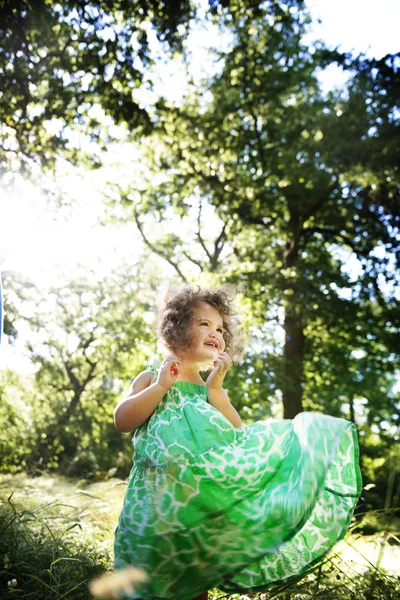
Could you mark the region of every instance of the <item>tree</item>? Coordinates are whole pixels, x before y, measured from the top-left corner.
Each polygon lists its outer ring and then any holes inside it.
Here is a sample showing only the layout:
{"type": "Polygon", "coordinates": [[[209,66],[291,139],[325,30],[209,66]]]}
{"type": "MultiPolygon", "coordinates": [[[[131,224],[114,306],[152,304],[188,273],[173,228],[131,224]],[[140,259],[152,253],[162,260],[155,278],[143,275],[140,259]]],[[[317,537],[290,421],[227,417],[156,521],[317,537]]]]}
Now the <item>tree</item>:
{"type": "Polygon", "coordinates": [[[136,134],[147,133],[151,130],[151,119],[134,95],[135,90],[144,83],[145,73],[153,61],[149,45],[152,27],[165,51],[179,51],[189,20],[195,15],[190,0],[177,0],[168,3],[162,0],[133,2],[108,0],[104,2],[73,0],[62,2],[40,0],[34,3],[23,0],[5,0],[0,7],[0,160],[0,175],[4,177],[11,168],[30,175],[55,168],[57,156],[75,162],[84,158],[94,166],[99,164],[98,152],[93,153],[94,141],[104,147],[109,140],[104,119],[107,114],[115,124],[123,124],[136,134]]]}
{"type": "MultiPolygon", "coordinates": [[[[369,318],[382,350],[391,346],[394,332],[385,333],[381,326],[386,316],[394,331],[397,323],[393,282],[396,276],[392,263],[393,257],[398,257],[399,187],[397,162],[399,138],[396,106],[399,75],[395,57],[388,56],[381,60],[366,60],[328,51],[320,45],[309,49],[301,42],[308,17],[294,3],[254,8],[237,3],[224,13],[225,25],[233,32],[235,43],[224,59],[223,71],[204,86],[212,96],[208,104],[203,97],[204,88],[191,92],[180,109],[158,101],[158,123],[149,145],[154,173],[162,174],[162,182],[146,190],[144,207],[164,213],[170,204],[183,213],[199,202],[199,197],[214,207],[223,224],[224,236],[237,258],[223,267],[222,278],[248,283],[248,292],[255,302],[255,319],[264,320],[274,306],[281,306],[285,336],[282,358],[276,372],[283,398],[285,417],[292,418],[302,409],[306,363],[311,364],[311,355],[317,339],[323,349],[325,333],[340,326],[353,350],[361,348],[357,331],[365,303],[378,303],[381,312],[378,319],[371,310],[369,318]],[[335,62],[351,72],[346,89],[321,95],[316,77],[317,69],[335,62]],[[346,272],[340,254],[351,252],[357,258],[364,274],[353,282],[346,272]],[[351,299],[347,299],[342,290],[351,290],[351,299]],[[384,281],[388,291],[382,292],[384,281]]],[[[324,364],[334,374],[336,366],[324,364]]]]}
{"type": "MultiPolygon", "coordinates": [[[[121,124],[118,138],[126,129],[138,137],[149,133],[154,123],[151,116],[136,95],[138,88],[152,89],[150,70],[155,61],[180,52],[192,21],[196,18],[198,5],[194,0],[143,0],[132,2],[125,0],[88,1],[74,0],[59,2],[52,0],[38,0],[34,3],[23,0],[4,0],[0,7],[0,178],[7,184],[15,173],[40,179],[43,188],[43,173],[53,174],[61,158],[75,164],[85,163],[87,167],[100,167],[102,154],[114,138],[109,127],[121,124]]],[[[211,13],[218,14],[220,6],[228,6],[236,0],[216,2],[210,0],[211,13]]]]}
{"type": "Polygon", "coordinates": [[[3,292],[3,299],[4,321],[3,323],[4,333],[12,343],[18,336],[18,321],[22,321],[29,315],[30,309],[29,305],[34,299],[38,302],[38,290],[36,286],[30,279],[18,272],[6,270],[2,272],[3,292]]]}
{"type": "MultiPolygon", "coordinates": [[[[138,263],[135,267],[120,266],[105,280],[98,280],[93,272],[47,291],[46,300],[27,320],[33,332],[28,347],[35,370],[29,390],[25,390],[19,401],[18,419],[24,421],[24,431],[31,432],[25,437],[29,442],[29,454],[23,458],[25,466],[30,469],[60,469],[72,475],[93,474],[107,470],[121,460],[117,458],[127,444],[127,440],[116,431],[113,424],[113,410],[129,379],[143,369],[154,351],[154,342],[149,317],[153,308],[154,287],[157,283],[156,269],[152,269],[152,279],[143,272],[143,263],[138,263]]],[[[8,385],[5,372],[2,391],[11,430],[16,427],[15,420],[16,383],[8,385]]]]}

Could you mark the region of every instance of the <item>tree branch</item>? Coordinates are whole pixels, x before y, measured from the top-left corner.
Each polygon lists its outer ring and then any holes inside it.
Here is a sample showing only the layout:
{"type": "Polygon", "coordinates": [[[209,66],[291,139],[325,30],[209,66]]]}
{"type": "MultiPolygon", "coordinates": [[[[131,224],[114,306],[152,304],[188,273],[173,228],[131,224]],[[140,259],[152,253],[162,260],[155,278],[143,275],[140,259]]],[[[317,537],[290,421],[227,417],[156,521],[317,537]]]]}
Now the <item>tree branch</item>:
{"type": "Polygon", "coordinates": [[[134,213],[135,221],[139,231],[145,243],[151,250],[153,252],[165,260],[173,267],[184,282],[187,283],[187,280],[181,271],[176,263],[172,261],[170,257],[162,249],[158,248],[152,243],[148,239],[144,233],[143,228],[139,220],[136,208],[135,206],[134,213]]]}
{"type": "Polygon", "coordinates": [[[325,237],[329,237],[334,238],[336,237],[342,239],[352,250],[358,257],[359,252],[354,243],[349,237],[335,230],[326,229],[319,227],[310,227],[308,228],[302,228],[302,235],[307,235],[315,233],[319,233],[325,237]]]}
{"type": "Polygon", "coordinates": [[[208,251],[208,250],[203,239],[201,235],[201,218],[202,206],[202,202],[200,199],[199,208],[197,222],[198,225],[197,238],[199,242],[206,254],[208,259],[209,259],[210,263],[212,263],[212,258],[208,251]]]}
{"type": "Polygon", "coordinates": [[[204,265],[192,258],[185,250],[181,249],[182,252],[185,257],[194,264],[202,271],[204,270],[204,265]]]}
{"type": "Polygon", "coordinates": [[[215,241],[214,246],[214,250],[213,259],[212,261],[213,271],[217,269],[219,257],[224,247],[224,244],[227,238],[226,233],[225,234],[227,224],[225,222],[223,226],[223,227],[218,237],[215,241]]]}
{"type": "Polygon", "coordinates": [[[51,58],[55,58],[55,57],[59,58],[63,56],[70,45],[72,40],[71,35],[66,41],[64,46],[61,50],[57,51],[50,52],[40,59],[37,63],[32,63],[34,64],[36,69],[44,64],[46,64],[51,58]]]}

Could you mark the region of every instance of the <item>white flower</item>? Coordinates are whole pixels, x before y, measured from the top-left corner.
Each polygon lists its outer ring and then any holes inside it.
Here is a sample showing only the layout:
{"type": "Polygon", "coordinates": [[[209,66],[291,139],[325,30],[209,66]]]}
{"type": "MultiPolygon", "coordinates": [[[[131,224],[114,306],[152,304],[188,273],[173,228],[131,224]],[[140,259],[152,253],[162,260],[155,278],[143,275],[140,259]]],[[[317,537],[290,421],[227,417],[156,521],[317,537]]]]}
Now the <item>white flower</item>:
{"type": "Polygon", "coordinates": [[[8,581],[8,587],[9,589],[14,588],[17,586],[17,580],[15,579],[13,579],[8,581]]]}

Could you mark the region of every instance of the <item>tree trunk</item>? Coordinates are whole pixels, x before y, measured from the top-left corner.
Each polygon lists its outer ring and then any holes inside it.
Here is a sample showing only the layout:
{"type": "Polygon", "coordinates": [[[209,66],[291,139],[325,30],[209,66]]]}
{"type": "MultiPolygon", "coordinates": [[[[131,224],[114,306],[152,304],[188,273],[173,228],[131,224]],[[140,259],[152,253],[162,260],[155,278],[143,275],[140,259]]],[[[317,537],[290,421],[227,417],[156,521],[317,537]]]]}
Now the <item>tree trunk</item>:
{"type": "Polygon", "coordinates": [[[55,453],[54,446],[56,439],[61,439],[61,433],[68,425],[72,415],[75,413],[81,399],[82,395],[88,384],[93,379],[97,363],[92,363],[88,360],[90,368],[88,373],[83,381],[79,381],[67,360],[63,362],[70,381],[72,385],[74,393],[72,398],[64,413],[59,417],[58,421],[49,428],[45,440],[41,443],[40,450],[40,455],[45,461],[48,454],[55,456],[60,460],[62,457],[70,455],[74,448],[74,442],[73,437],[67,435],[64,441],[64,450],[55,453]],[[66,448],[65,440],[69,440],[72,445],[66,448]]]}
{"type": "Polygon", "coordinates": [[[352,393],[349,399],[350,415],[350,419],[352,423],[356,424],[355,417],[354,400],[354,396],[352,393]]]}
{"type": "Polygon", "coordinates": [[[283,379],[282,386],[284,413],[284,418],[289,420],[293,418],[302,411],[303,373],[304,343],[304,335],[303,330],[299,323],[300,319],[295,313],[290,313],[288,309],[286,314],[284,323],[285,333],[285,340],[283,362],[283,379]]]}
{"type": "MultiPolygon", "coordinates": [[[[291,305],[286,306],[285,313],[284,327],[285,331],[285,341],[283,359],[283,379],[282,386],[284,413],[284,419],[293,419],[302,409],[303,378],[304,364],[304,344],[305,340],[300,317],[298,311],[298,287],[296,281],[287,281],[286,288],[292,291],[290,298],[291,305]]],[[[292,210],[290,218],[290,224],[291,235],[284,252],[283,257],[283,263],[284,267],[294,269],[298,260],[299,244],[302,228],[302,219],[292,210]]]]}

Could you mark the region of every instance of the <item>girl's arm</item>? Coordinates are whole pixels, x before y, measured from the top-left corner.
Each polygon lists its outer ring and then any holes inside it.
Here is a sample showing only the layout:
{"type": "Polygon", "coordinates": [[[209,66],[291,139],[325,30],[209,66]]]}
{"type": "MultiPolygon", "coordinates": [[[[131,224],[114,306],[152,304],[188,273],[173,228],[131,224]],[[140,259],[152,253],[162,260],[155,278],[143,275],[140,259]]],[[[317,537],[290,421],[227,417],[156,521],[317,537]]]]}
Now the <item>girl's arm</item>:
{"type": "Polygon", "coordinates": [[[225,390],[221,387],[222,388],[208,388],[208,397],[210,404],[219,410],[231,423],[236,429],[242,426],[241,418],[234,407],[233,407],[225,390]]]}
{"type": "Polygon", "coordinates": [[[142,371],[136,378],[132,384],[128,393],[118,404],[114,412],[114,422],[117,429],[121,432],[126,433],[131,432],[139,427],[147,420],[157,407],[163,397],[167,393],[167,389],[158,383],[153,383],[153,374],[149,371],[142,371]]]}
{"type": "Polygon", "coordinates": [[[181,363],[180,359],[173,354],[170,354],[164,359],[159,372],[157,382],[154,383],[153,373],[149,371],[144,371],[139,374],[133,382],[127,395],[118,404],[114,412],[114,422],[117,429],[121,432],[127,433],[139,428],[151,415],[167,392],[177,379],[178,375],[178,370],[170,368],[181,363]]]}

